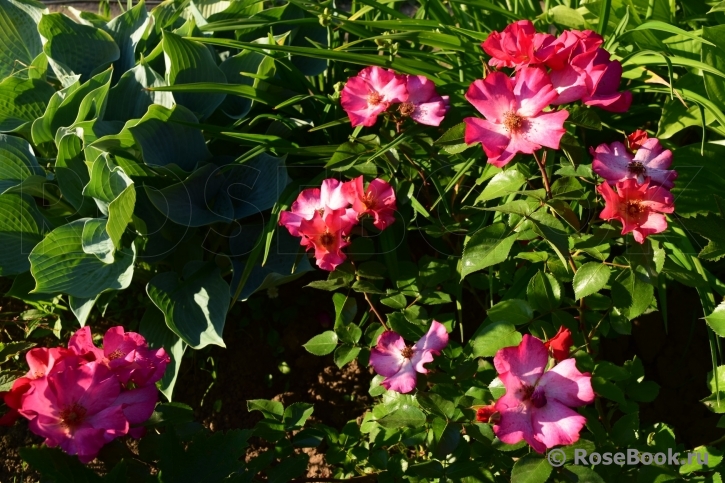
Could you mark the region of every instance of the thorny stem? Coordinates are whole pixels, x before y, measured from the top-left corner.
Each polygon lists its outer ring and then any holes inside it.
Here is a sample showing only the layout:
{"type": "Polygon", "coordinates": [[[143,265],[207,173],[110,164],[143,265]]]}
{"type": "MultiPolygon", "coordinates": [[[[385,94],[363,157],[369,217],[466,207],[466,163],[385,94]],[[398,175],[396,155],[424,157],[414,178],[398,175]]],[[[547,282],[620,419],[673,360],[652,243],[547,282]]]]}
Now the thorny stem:
{"type": "Polygon", "coordinates": [[[533,155],[536,162],[539,167],[544,185],[547,197],[547,199],[552,197],[550,182],[548,176],[546,172],[546,159],[547,153],[545,150],[543,154],[541,161],[538,157],[534,151],[533,155]]]}
{"type": "MultiPolygon", "coordinates": [[[[384,321],[384,320],[381,315],[374,306],[369,296],[366,292],[364,292],[364,296],[369,305],[372,312],[374,313],[381,324],[386,330],[390,330],[384,321]]],[[[343,481],[341,480],[320,480],[323,481],[343,481]]],[[[311,481],[309,480],[304,480],[307,481],[311,481]]]]}

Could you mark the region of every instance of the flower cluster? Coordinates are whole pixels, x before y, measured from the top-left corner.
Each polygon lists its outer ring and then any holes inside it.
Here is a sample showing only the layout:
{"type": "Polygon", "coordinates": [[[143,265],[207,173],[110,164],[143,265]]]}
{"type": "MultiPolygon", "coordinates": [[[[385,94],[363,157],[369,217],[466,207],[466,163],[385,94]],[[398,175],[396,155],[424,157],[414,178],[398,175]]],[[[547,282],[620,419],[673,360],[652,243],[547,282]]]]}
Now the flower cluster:
{"type": "Polygon", "coordinates": [[[433,82],[423,76],[397,74],[391,70],[371,66],[364,69],[357,75],[348,80],[341,94],[341,105],[348,115],[353,127],[358,126],[370,126],[374,125],[379,115],[387,110],[392,106],[397,106],[397,113],[399,120],[409,118],[420,124],[439,126],[448,110],[448,96],[438,96],[433,82]]]}
{"type": "Polygon", "coordinates": [[[27,417],[31,431],[46,438],[45,443],[52,447],[59,446],[67,453],[78,456],[82,462],[87,463],[94,459],[102,447],[114,439],[127,435],[138,438],[144,434],[143,423],[152,415],[158,398],[155,382],[161,379],[170,360],[164,349],[150,349],[142,335],[125,331],[120,325],[109,329],[104,336],[102,350],[94,346],[89,326],[78,330],[71,338],[67,348],[34,348],[25,355],[30,369],[27,374],[14,382],[11,390],[4,395],[4,401],[11,411],[3,417],[6,423],[11,423],[19,416],[27,417]]]}
{"type": "Polygon", "coordinates": [[[665,150],[657,138],[649,138],[646,132],[639,130],[627,137],[627,146],[620,142],[599,145],[596,149],[589,149],[594,158],[592,166],[593,171],[606,180],[596,188],[605,200],[605,208],[599,216],[606,220],[618,219],[623,225],[622,234],[633,232],[634,240],[642,244],[648,235],[662,232],[668,227],[664,213],[674,213],[674,199],[669,190],[674,186],[674,181],[677,177],[677,171],[668,169],[672,162],[672,154],[670,150],[665,150]],[[611,187],[616,186],[616,193],[611,187]]]}
{"type": "MultiPolygon", "coordinates": [[[[490,422],[497,437],[506,444],[515,444],[524,439],[536,452],[543,453],[547,448],[575,443],[586,421],[585,417],[570,408],[592,403],[594,399],[590,373],[582,373],[577,369],[575,359],[568,357],[569,347],[557,357],[557,350],[552,351],[558,363],[549,370],[545,370],[549,362],[547,345],[538,339],[526,334],[519,346],[500,349],[494,358],[494,365],[506,390],[505,394],[494,403],[477,409],[476,418],[479,422],[490,422]]],[[[562,329],[548,344],[550,350],[556,346],[562,348],[571,342],[571,335],[567,329],[562,329]]]]}
{"type": "Polygon", "coordinates": [[[370,356],[370,364],[377,373],[386,378],[380,384],[387,389],[401,393],[409,393],[415,388],[417,380],[416,372],[425,374],[429,371],[423,365],[433,361],[434,355],[438,355],[448,345],[448,333],[443,325],[434,320],[428,332],[412,346],[408,346],[401,335],[391,330],[384,331],[378,338],[376,346],[372,348],[370,356]]]}
{"type": "Polygon", "coordinates": [[[346,256],[342,249],[349,245],[349,236],[361,217],[366,214],[370,215],[374,218],[373,225],[382,231],[395,221],[396,197],[393,188],[385,180],[373,179],[365,189],[363,182],[364,177],[360,176],[350,181],[342,182],[333,178],[324,180],[320,188],[311,188],[301,191],[296,201],[292,203],[290,211],[281,211],[279,224],[286,227],[290,234],[301,238],[300,244],[308,250],[313,250],[319,268],[332,271],[345,260],[346,256]]]}
{"type": "Polygon", "coordinates": [[[629,109],[632,98],[631,92],[618,92],[622,71],[621,63],[610,59],[609,53],[601,47],[603,38],[592,31],[565,31],[558,37],[537,32],[530,21],[522,20],[506,27],[503,32],[492,32],[482,46],[491,57],[489,64],[496,67],[514,67],[515,71],[513,79],[503,72],[494,72],[472,84],[465,97],[485,118],[465,117],[465,143],[470,144],[480,142],[491,164],[501,167],[510,162],[517,153],[531,154],[543,147],[558,149],[565,130],[563,125],[569,114],[566,110],[556,110],[556,106],[577,101],[613,112],[623,112],[629,109]]]}

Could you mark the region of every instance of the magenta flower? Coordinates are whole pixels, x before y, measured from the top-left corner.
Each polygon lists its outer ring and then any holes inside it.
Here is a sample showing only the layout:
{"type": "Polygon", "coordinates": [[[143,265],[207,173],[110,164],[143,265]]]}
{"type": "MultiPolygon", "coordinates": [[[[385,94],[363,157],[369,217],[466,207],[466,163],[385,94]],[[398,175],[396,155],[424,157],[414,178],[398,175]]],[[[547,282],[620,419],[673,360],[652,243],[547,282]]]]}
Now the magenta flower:
{"type": "Polygon", "coordinates": [[[537,67],[524,67],[516,73],[515,86],[505,74],[498,72],[491,73],[483,80],[477,80],[470,87],[466,95],[467,99],[486,119],[470,117],[465,119],[465,142],[469,144],[480,142],[488,158],[488,162],[498,167],[506,165],[519,152],[530,154],[544,146],[558,149],[560,140],[565,132],[563,124],[569,115],[568,111],[542,112],[544,108],[558,97],[544,69],[537,67]]]}
{"type": "Polygon", "coordinates": [[[408,94],[407,100],[399,105],[398,109],[402,117],[408,117],[421,124],[435,126],[439,126],[442,121],[449,107],[449,100],[448,96],[441,96],[437,94],[434,83],[423,76],[408,75],[406,79],[406,86],[408,94]]]}
{"type": "Polygon", "coordinates": [[[644,183],[645,178],[650,177],[650,186],[660,186],[670,190],[674,185],[674,181],[678,175],[676,171],[668,169],[672,162],[672,151],[664,149],[657,138],[649,138],[638,144],[637,152],[633,155],[621,142],[614,142],[609,145],[601,144],[595,150],[590,147],[590,152],[594,157],[592,167],[593,171],[606,180],[610,185],[614,185],[618,182],[628,179],[636,179],[639,184],[644,183]]]}
{"type": "Polygon", "coordinates": [[[369,127],[375,124],[378,115],[385,111],[391,104],[405,102],[408,98],[405,77],[394,73],[393,71],[374,66],[364,68],[357,76],[349,78],[341,94],[341,105],[348,115],[353,127],[362,125],[369,127]]]}
{"type": "MultiPolygon", "coordinates": [[[[337,210],[348,207],[349,201],[343,190],[344,183],[334,178],[330,178],[323,181],[320,188],[311,188],[303,190],[298,196],[295,202],[292,203],[290,211],[282,211],[280,214],[279,224],[286,227],[292,236],[300,236],[299,231],[300,224],[302,220],[312,220],[314,214],[318,212],[322,215],[326,209],[337,210]]],[[[345,213],[345,218],[351,222],[356,222],[358,216],[354,211],[350,210],[345,213]]]]}
{"type": "Polygon", "coordinates": [[[360,176],[344,184],[343,190],[348,201],[352,205],[352,209],[360,216],[368,213],[374,217],[374,226],[381,230],[386,228],[395,221],[394,215],[397,208],[395,193],[391,185],[382,179],[376,178],[369,183],[366,190],[363,185],[363,176],[360,176]]]}
{"type": "Polygon", "coordinates": [[[129,435],[135,438],[140,438],[144,433],[144,427],[140,426],[150,418],[158,401],[158,390],[154,384],[150,384],[138,388],[124,391],[123,390],[113,404],[120,406],[126,419],[131,427],[129,429],[129,435]]]}
{"type": "Polygon", "coordinates": [[[333,210],[327,209],[323,215],[316,211],[311,220],[302,220],[298,232],[302,236],[301,243],[308,250],[314,250],[317,266],[323,270],[332,271],[347,258],[341,249],[351,244],[345,236],[353,226],[347,218],[345,209],[333,210]]]}
{"type": "Polygon", "coordinates": [[[377,373],[385,377],[381,384],[386,389],[402,393],[412,392],[416,385],[416,372],[425,374],[429,371],[423,365],[433,360],[448,343],[448,335],[445,326],[434,320],[428,332],[412,347],[408,347],[402,337],[394,331],[385,331],[378,338],[376,347],[372,348],[370,358],[370,364],[377,373]]]}
{"type": "Polygon", "coordinates": [[[45,443],[49,446],[59,446],[68,454],[77,455],[82,462],[87,463],[94,459],[102,447],[114,439],[128,433],[129,424],[120,405],[114,404],[121,391],[120,383],[112,372],[103,363],[91,362],[77,367],[68,367],[61,371],[55,372],[42,379],[35,381],[32,388],[24,397],[20,413],[30,420],[29,427],[35,433],[46,438],[45,443]]]}
{"type": "Polygon", "coordinates": [[[630,107],[632,100],[632,93],[628,91],[619,92],[619,87],[622,75],[622,67],[620,62],[609,58],[609,54],[606,50],[599,48],[594,55],[587,57],[583,56],[581,63],[588,60],[583,69],[587,74],[587,93],[582,98],[582,102],[587,105],[595,106],[610,112],[626,112],[630,107]]]}
{"type": "Polygon", "coordinates": [[[627,179],[616,184],[617,189],[616,193],[606,182],[597,186],[597,191],[603,195],[605,206],[599,217],[606,220],[617,219],[623,224],[622,235],[632,232],[635,240],[639,243],[644,243],[645,238],[649,235],[662,232],[668,227],[664,213],[674,213],[674,200],[672,194],[663,187],[651,186],[648,178],[639,186],[636,179],[627,179]]]}
{"type": "Polygon", "coordinates": [[[104,336],[103,343],[104,357],[103,361],[117,376],[124,385],[130,381],[134,383],[136,387],[153,384],[162,378],[170,358],[163,348],[157,350],[149,349],[144,337],[137,333],[124,331],[123,327],[117,326],[109,329],[104,336]]]}
{"type": "Polygon", "coordinates": [[[496,67],[513,67],[520,68],[527,65],[534,65],[544,62],[555,53],[555,38],[549,34],[537,33],[532,22],[528,20],[521,20],[508,25],[502,32],[492,31],[482,45],[483,50],[492,57],[489,61],[489,65],[496,67]]]}
{"type": "Polygon", "coordinates": [[[494,359],[494,365],[507,392],[495,403],[495,410],[500,413],[500,418],[493,426],[494,433],[503,443],[514,444],[524,440],[537,452],[542,453],[547,449],[555,446],[572,444],[578,440],[580,432],[587,420],[571,408],[588,404],[594,401],[594,394],[591,385],[590,373],[582,373],[576,368],[575,359],[565,359],[545,373],[545,368],[548,362],[548,352],[543,342],[536,338],[526,334],[518,347],[509,347],[499,350],[494,359]]]}
{"type": "Polygon", "coordinates": [[[598,48],[603,44],[603,40],[602,36],[590,30],[581,31],[577,30],[566,30],[558,37],[554,43],[554,53],[547,58],[545,63],[553,70],[561,70],[571,63],[572,59],[582,54],[592,52],[598,48]]]}
{"type": "Polygon", "coordinates": [[[70,339],[68,344],[68,348],[75,352],[76,355],[80,356],[87,361],[101,360],[105,357],[102,349],[97,348],[93,342],[91,330],[89,326],[84,326],[73,334],[70,339]]]}

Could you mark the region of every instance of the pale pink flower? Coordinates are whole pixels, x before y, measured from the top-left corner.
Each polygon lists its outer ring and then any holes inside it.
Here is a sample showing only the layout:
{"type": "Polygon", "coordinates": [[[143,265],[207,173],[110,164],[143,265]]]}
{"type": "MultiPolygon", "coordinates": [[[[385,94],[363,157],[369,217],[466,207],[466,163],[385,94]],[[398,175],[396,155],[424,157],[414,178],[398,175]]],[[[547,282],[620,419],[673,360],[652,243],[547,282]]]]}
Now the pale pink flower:
{"type": "MultiPolygon", "coordinates": [[[[299,231],[300,224],[302,220],[312,220],[313,215],[317,212],[323,215],[326,209],[336,210],[348,208],[349,202],[347,197],[343,190],[344,183],[334,178],[330,178],[323,181],[320,188],[309,188],[301,191],[296,200],[291,206],[289,211],[282,211],[280,214],[279,224],[286,227],[292,236],[300,236],[299,231]]],[[[354,211],[350,210],[345,213],[345,218],[352,222],[356,221],[357,215],[354,211]]]]}
{"type": "Polygon", "coordinates": [[[103,446],[113,440],[128,433],[129,424],[120,405],[114,404],[121,391],[121,384],[111,370],[100,362],[91,362],[77,367],[66,367],[63,371],[54,372],[45,377],[34,382],[32,388],[24,397],[20,413],[30,420],[29,427],[34,433],[46,438],[45,443],[49,446],[59,446],[68,454],[77,455],[82,462],[87,463],[94,459],[103,446]]]}
{"type": "Polygon", "coordinates": [[[434,320],[428,332],[411,347],[407,346],[401,335],[393,331],[385,331],[378,337],[377,344],[371,351],[370,364],[377,373],[386,377],[380,384],[387,389],[401,393],[411,392],[416,386],[416,373],[428,373],[424,364],[433,361],[434,355],[438,355],[448,343],[448,335],[445,326],[434,320]]]}
{"type": "Polygon", "coordinates": [[[666,219],[663,213],[674,213],[674,200],[672,194],[664,188],[650,185],[650,180],[646,178],[643,184],[639,185],[636,179],[627,179],[616,184],[617,189],[616,193],[606,182],[597,186],[597,191],[603,195],[605,206],[599,217],[606,220],[618,219],[623,225],[621,235],[632,232],[635,240],[642,244],[648,235],[663,232],[667,227],[666,219]]]}
{"type": "Polygon", "coordinates": [[[371,126],[375,124],[378,115],[385,111],[391,104],[405,102],[408,97],[405,77],[394,73],[393,71],[374,66],[364,68],[357,76],[349,78],[341,94],[341,105],[348,115],[353,126],[371,126]]]}
{"type": "Polygon", "coordinates": [[[664,149],[657,138],[649,138],[638,144],[637,152],[633,155],[621,142],[614,142],[609,145],[601,144],[595,150],[590,147],[590,152],[594,157],[592,167],[593,171],[606,180],[610,185],[614,185],[618,182],[628,179],[635,179],[640,184],[644,183],[645,178],[650,178],[650,185],[670,189],[674,186],[674,182],[678,175],[676,171],[668,169],[672,162],[672,151],[664,149]]]}
{"type": "Polygon", "coordinates": [[[382,179],[377,178],[371,181],[365,190],[363,183],[363,176],[360,176],[344,184],[343,191],[353,210],[360,216],[365,214],[369,214],[374,217],[374,226],[381,230],[386,228],[395,221],[394,215],[397,208],[396,201],[396,195],[391,185],[382,179]]]}
{"type": "Polygon", "coordinates": [[[544,146],[558,150],[560,140],[565,132],[563,124],[569,115],[568,111],[541,112],[558,97],[546,73],[541,67],[525,67],[516,72],[515,85],[503,72],[494,72],[482,80],[475,81],[470,87],[466,95],[467,100],[486,118],[466,118],[465,141],[468,145],[480,141],[488,158],[488,162],[498,167],[506,165],[519,152],[530,154],[544,146]]]}
{"type": "Polygon", "coordinates": [[[500,349],[494,358],[494,365],[507,392],[495,403],[495,408],[500,414],[500,419],[494,423],[493,428],[495,434],[503,443],[514,444],[524,440],[536,451],[540,453],[557,445],[571,445],[579,439],[579,433],[587,420],[571,408],[588,404],[594,401],[590,373],[582,373],[578,370],[574,359],[565,359],[545,373],[545,368],[548,362],[548,352],[543,342],[536,338],[526,334],[519,346],[500,349]]]}
{"type": "Polygon", "coordinates": [[[434,83],[423,76],[408,75],[406,79],[406,84],[408,95],[407,100],[399,105],[398,109],[402,117],[408,117],[421,124],[435,126],[439,126],[442,121],[449,107],[449,100],[448,96],[441,96],[436,92],[434,83]]]}
{"type": "Polygon", "coordinates": [[[323,270],[332,271],[347,258],[342,249],[350,244],[345,235],[349,232],[352,226],[350,221],[346,217],[346,209],[334,210],[326,209],[323,216],[319,212],[315,212],[311,220],[302,219],[299,229],[299,233],[302,237],[300,244],[308,250],[314,250],[317,266],[323,270]]]}
{"type": "Polygon", "coordinates": [[[532,22],[528,20],[521,20],[508,25],[502,32],[492,31],[482,45],[483,50],[492,57],[489,61],[489,65],[496,67],[513,67],[520,68],[524,66],[538,64],[544,62],[555,53],[555,38],[549,34],[537,33],[532,22]]]}

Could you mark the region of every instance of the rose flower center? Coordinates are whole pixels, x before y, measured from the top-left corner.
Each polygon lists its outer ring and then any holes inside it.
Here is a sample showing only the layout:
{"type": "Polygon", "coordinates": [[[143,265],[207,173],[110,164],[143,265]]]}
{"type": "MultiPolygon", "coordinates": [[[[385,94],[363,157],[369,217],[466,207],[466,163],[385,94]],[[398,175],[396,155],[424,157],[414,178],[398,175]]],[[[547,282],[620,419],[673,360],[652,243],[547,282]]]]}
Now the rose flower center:
{"type": "Polygon", "coordinates": [[[627,201],[626,206],[626,211],[628,215],[633,217],[638,215],[644,211],[644,207],[641,204],[639,200],[633,200],[631,201],[627,201]]]}
{"type": "Polygon", "coordinates": [[[629,163],[628,167],[628,171],[633,174],[636,175],[644,174],[646,170],[645,166],[640,162],[636,161],[634,161],[629,163]]]}
{"type": "Polygon", "coordinates": [[[512,111],[509,111],[504,114],[503,123],[505,129],[510,132],[515,132],[521,129],[521,128],[525,119],[512,111]]]}
{"type": "Polygon", "coordinates": [[[522,401],[529,401],[530,399],[532,405],[537,408],[540,408],[547,404],[547,400],[544,391],[533,386],[525,385],[522,388],[522,401]]]}
{"type": "Polygon", "coordinates": [[[400,104],[399,109],[401,116],[406,117],[407,117],[413,114],[415,110],[415,105],[409,102],[405,102],[400,104]]]}
{"type": "Polygon", "coordinates": [[[401,352],[401,354],[404,358],[409,359],[413,357],[414,351],[411,347],[407,347],[407,345],[401,352]]]}
{"type": "Polygon", "coordinates": [[[334,236],[330,233],[328,232],[323,233],[320,238],[320,243],[325,247],[329,247],[333,245],[335,240],[334,236]]]}
{"type": "Polygon", "coordinates": [[[121,350],[117,349],[107,356],[109,360],[113,360],[121,358],[125,355],[124,354],[121,350]]]}
{"type": "Polygon", "coordinates": [[[382,102],[383,98],[383,97],[380,93],[376,92],[371,92],[368,96],[367,100],[369,105],[376,106],[382,102]]]}
{"type": "Polygon", "coordinates": [[[73,403],[72,405],[65,408],[60,412],[60,418],[62,425],[68,428],[72,428],[76,427],[82,423],[85,417],[87,410],[82,406],[77,403],[73,403]]]}

